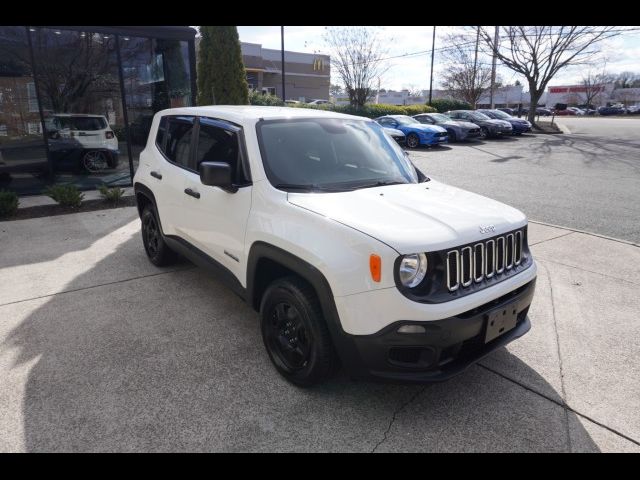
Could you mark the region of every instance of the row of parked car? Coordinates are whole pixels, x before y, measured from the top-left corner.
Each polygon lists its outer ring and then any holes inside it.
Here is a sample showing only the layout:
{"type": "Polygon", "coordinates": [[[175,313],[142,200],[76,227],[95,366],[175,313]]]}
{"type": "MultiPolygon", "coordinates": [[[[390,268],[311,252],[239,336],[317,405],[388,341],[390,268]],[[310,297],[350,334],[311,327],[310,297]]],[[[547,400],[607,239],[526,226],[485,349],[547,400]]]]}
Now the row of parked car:
{"type": "MultiPolygon", "coordinates": [[[[572,116],[595,115],[608,116],[613,115],[640,114],[640,105],[635,105],[627,107],[620,105],[614,105],[610,106],[604,106],[597,109],[591,108],[567,107],[565,110],[544,108],[541,107],[536,109],[536,114],[542,116],[549,116],[553,115],[560,116],[572,116]]],[[[517,115],[518,111],[508,108],[501,108],[501,110],[512,115],[517,115]]],[[[529,108],[523,108],[520,112],[521,114],[526,116],[529,112],[529,108]]]]}
{"type": "Polygon", "coordinates": [[[400,144],[412,148],[437,145],[449,142],[496,137],[507,135],[519,135],[531,131],[532,125],[526,120],[518,118],[500,110],[481,109],[483,110],[456,110],[443,113],[428,113],[411,116],[401,115],[388,115],[376,118],[376,122],[387,129],[388,133],[400,144]]]}

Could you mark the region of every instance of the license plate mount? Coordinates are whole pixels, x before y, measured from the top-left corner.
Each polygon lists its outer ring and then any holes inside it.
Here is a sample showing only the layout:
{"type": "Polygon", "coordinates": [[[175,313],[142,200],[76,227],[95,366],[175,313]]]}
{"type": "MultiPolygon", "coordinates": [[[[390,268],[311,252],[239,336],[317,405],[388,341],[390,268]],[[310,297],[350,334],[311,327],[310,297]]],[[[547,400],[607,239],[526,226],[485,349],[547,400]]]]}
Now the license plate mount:
{"type": "Polygon", "coordinates": [[[485,343],[487,343],[502,335],[515,327],[517,320],[517,303],[515,302],[493,310],[488,313],[487,318],[485,339],[485,343]]]}

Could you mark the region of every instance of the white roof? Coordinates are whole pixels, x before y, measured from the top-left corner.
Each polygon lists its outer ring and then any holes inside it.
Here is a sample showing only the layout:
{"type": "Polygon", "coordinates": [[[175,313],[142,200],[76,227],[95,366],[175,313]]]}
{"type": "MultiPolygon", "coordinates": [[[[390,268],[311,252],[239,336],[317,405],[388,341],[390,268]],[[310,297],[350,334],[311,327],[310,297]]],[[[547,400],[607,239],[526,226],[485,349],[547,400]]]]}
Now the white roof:
{"type": "Polygon", "coordinates": [[[243,123],[260,119],[277,119],[311,117],[330,118],[348,118],[369,120],[368,118],[344,114],[335,112],[316,109],[267,106],[237,105],[214,105],[207,106],[176,108],[163,110],[157,113],[164,115],[191,115],[206,116],[224,119],[237,123],[243,123]]]}

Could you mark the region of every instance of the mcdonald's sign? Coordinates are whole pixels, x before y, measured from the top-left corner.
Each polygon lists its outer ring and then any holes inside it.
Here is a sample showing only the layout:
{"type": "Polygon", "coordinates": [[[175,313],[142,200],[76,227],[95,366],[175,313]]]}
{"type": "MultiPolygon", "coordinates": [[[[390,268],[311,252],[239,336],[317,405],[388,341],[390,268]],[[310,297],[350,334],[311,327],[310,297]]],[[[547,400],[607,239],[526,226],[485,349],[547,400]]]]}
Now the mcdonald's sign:
{"type": "Polygon", "coordinates": [[[320,58],[315,58],[313,64],[313,70],[316,71],[322,71],[324,68],[324,60],[320,58]]]}

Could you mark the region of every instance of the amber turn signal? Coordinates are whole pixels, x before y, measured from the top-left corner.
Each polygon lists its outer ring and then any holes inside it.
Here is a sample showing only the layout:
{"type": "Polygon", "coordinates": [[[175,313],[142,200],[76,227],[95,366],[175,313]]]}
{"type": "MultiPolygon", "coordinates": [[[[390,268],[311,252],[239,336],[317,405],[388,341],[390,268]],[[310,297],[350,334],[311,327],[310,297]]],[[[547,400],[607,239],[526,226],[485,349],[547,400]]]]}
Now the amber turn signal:
{"type": "Polygon", "coordinates": [[[370,271],[373,281],[377,282],[381,282],[381,258],[375,254],[370,254],[370,271]]]}

